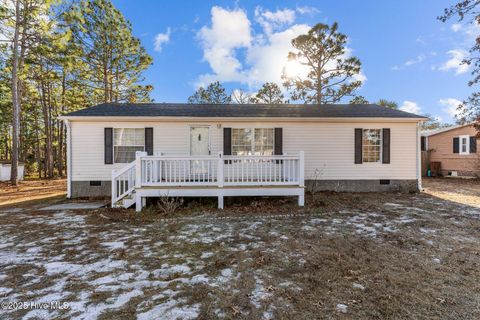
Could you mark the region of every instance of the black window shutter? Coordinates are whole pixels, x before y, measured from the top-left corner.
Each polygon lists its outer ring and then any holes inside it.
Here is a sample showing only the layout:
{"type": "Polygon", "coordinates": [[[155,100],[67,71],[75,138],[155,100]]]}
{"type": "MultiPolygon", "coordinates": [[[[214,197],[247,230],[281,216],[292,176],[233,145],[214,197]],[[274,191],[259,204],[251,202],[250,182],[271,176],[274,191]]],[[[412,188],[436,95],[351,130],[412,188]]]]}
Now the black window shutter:
{"type": "Polygon", "coordinates": [[[387,164],[391,163],[390,162],[390,129],[388,128],[384,128],[382,131],[382,163],[387,164]]]}
{"type": "Polygon", "coordinates": [[[147,128],[145,128],[145,150],[147,153],[147,155],[153,155],[153,128],[149,127],[147,128]]]}
{"type": "Polygon", "coordinates": [[[104,163],[107,164],[113,164],[113,128],[104,128],[104,163]]]}
{"type": "Polygon", "coordinates": [[[275,142],[274,151],[274,155],[283,155],[283,129],[281,128],[275,128],[274,131],[274,144],[275,142]]]}
{"type": "Polygon", "coordinates": [[[477,151],[477,143],[476,143],[477,141],[476,136],[470,136],[470,153],[476,153],[477,151]]]}
{"type": "Polygon", "coordinates": [[[362,138],[363,132],[362,128],[355,128],[355,164],[361,164],[362,162],[362,138]]]}
{"type": "Polygon", "coordinates": [[[454,137],[453,140],[453,153],[459,153],[459,137],[454,137]]]}
{"type": "Polygon", "coordinates": [[[223,151],[224,155],[230,155],[232,154],[231,147],[231,141],[232,129],[230,128],[224,128],[223,131],[224,135],[223,136],[224,139],[223,144],[224,146],[223,151]]]}

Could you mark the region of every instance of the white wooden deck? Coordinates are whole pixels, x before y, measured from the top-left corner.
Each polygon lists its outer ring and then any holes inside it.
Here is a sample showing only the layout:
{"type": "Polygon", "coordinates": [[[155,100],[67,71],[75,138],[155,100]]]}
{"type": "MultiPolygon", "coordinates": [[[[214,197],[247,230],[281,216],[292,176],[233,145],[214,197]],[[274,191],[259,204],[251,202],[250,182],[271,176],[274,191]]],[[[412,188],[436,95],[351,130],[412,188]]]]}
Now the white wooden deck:
{"type": "Polygon", "coordinates": [[[218,197],[218,207],[223,209],[223,197],[228,196],[297,196],[299,205],[304,206],[304,153],[301,152],[297,155],[265,156],[225,156],[221,153],[215,156],[148,156],[142,152],[138,152],[135,161],[118,170],[112,172],[112,207],[128,207],[135,203],[137,212],[141,210],[147,197],[218,197]]]}

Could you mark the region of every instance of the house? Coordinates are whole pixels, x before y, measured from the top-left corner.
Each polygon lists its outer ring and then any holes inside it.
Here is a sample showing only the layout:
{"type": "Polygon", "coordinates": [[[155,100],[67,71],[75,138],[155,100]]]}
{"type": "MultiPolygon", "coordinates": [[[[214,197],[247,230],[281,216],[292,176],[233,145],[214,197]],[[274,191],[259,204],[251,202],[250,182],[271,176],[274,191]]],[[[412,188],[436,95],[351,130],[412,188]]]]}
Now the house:
{"type": "Polygon", "coordinates": [[[67,147],[68,197],[112,196],[112,206],[126,207],[136,203],[137,211],[141,209],[147,197],[172,196],[206,196],[217,197],[221,208],[224,196],[297,196],[299,205],[303,205],[305,184],[315,184],[317,190],[360,191],[419,190],[421,181],[419,124],[427,118],[416,115],[375,105],[229,105],[157,104],[128,104],[106,103],[70,113],[61,118],[67,123],[67,147]]]}
{"type": "MultiPolygon", "coordinates": [[[[425,132],[422,133],[421,144],[422,150],[426,155],[426,163],[439,162],[441,168],[440,173],[445,176],[480,176],[480,153],[477,153],[478,138],[477,135],[478,132],[474,126],[474,123],[469,123],[425,132]]],[[[423,173],[424,175],[428,169],[428,166],[424,164],[423,173]]]]}
{"type": "MultiPolygon", "coordinates": [[[[9,181],[11,176],[11,161],[9,160],[0,160],[0,181],[9,181]]],[[[18,171],[17,176],[18,180],[23,180],[24,178],[24,164],[23,162],[19,162],[18,167],[18,171]]]]}

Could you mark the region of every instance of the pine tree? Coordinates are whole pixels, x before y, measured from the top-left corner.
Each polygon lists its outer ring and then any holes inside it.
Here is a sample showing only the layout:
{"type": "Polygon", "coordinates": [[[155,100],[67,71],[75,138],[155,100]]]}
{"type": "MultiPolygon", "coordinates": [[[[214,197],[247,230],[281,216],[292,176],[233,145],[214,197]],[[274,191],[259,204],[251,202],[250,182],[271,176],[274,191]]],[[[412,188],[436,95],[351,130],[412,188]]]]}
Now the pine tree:
{"type": "Polygon", "coordinates": [[[326,104],[339,102],[343,97],[353,95],[356,89],[361,86],[361,81],[355,80],[354,76],[359,74],[361,70],[361,64],[359,59],[355,57],[345,57],[346,51],[347,36],[338,31],[338,24],[334,23],[330,26],[319,23],[309,30],[307,34],[301,35],[292,40],[292,45],[296,50],[296,52],[290,52],[287,58],[291,61],[295,61],[308,68],[308,74],[306,78],[302,79],[297,76],[293,77],[285,72],[281,75],[284,81],[284,86],[290,91],[292,100],[298,100],[308,103],[326,104]]]}
{"type": "Polygon", "coordinates": [[[264,104],[281,104],[288,103],[288,101],[284,99],[284,96],[279,86],[275,83],[271,82],[267,82],[259,89],[257,93],[253,99],[255,103],[264,104]]]}
{"type": "Polygon", "coordinates": [[[350,100],[349,104],[369,104],[369,102],[365,97],[358,95],[360,96],[355,96],[354,98],[350,100]]]}
{"type": "Polygon", "coordinates": [[[148,55],[138,39],[133,36],[131,23],[127,20],[119,10],[114,7],[110,0],[83,0],[65,14],[65,20],[71,30],[75,44],[83,51],[79,57],[89,68],[86,76],[98,102],[125,102],[150,101],[149,92],[154,88],[151,86],[144,86],[140,84],[144,79],[141,74],[152,64],[152,58],[148,55]]]}
{"type": "Polygon", "coordinates": [[[226,93],[226,89],[218,81],[212,83],[208,85],[206,89],[201,86],[193,95],[188,98],[188,103],[193,104],[226,104],[231,103],[231,97],[226,93]]]}
{"type": "Polygon", "coordinates": [[[398,103],[394,102],[396,101],[392,101],[385,99],[381,99],[375,104],[379,104],[378,105],[392,109],[398,109],[398,103]]]}
{"type": "MultiPolygon", "coordinates": [[[[475,41],[469,51],[470,54],[461,62],[472,67],[471,73],[473,77],[468,83],[469,86],[476,88],[472,94],[463,102],[459,109],[462,113],[460,118],[460,122],[476,120],[475,126],[480,133],[480,93],[477,86],[480,82],[480,35],[477,33],[475,41]]],[[[445,22],[454,17],[457,17],[459,21],[466,21],[466,23],[477,26],[480,21],[480,1],[476,0],[462,0],[445,9],[443,15],[437,18],[441,21],[445,22]]]]}

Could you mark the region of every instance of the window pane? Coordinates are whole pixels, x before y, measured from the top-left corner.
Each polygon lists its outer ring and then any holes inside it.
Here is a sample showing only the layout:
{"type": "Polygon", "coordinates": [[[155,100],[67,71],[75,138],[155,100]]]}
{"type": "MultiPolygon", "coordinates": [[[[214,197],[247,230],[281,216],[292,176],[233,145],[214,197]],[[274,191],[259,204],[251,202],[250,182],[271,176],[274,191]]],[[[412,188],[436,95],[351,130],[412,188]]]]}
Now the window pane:
{"type": "Polygon", "coordinates": [[[255,142],[254,151],[255,155],[273,155],[274,151],[274,128],[256,128],[255,131],[255,142]]]}
{"type": "Polygon", "coordinates": [[[242,129],[232,128],[232,155],[252,155],[252,129],[242,129]]]}
{"type": "Polygon", "coordinates": [[[144,138],[145,133],[144,129],[130,128],[114,128],[114,145],[121,146],[144,146],[144,138]]]}
{"type": "Polygon", "coordinates": [[[135,160],[135,157],[136,151],[144,151],[144,147],[134,146],[115,146],[114,149],[114,162],[117,163],[127,163],[131,162],[135,160]]]}
{"type": "Polygon", "coordinates": [[[362,148],[363,158],[363,162],[380,162],[381,146],[381,129],[363,129],[363,136],[362,140],[363,144],[362,148]]]}
{"type": "Polygon", "coordinates": [[[135,160],[135,155],[136,151],[144,151],[145,141],[145,133],[144,129],[140,128],[114,128],[114,163],[126,163],[131,162],[135,160]]]}

